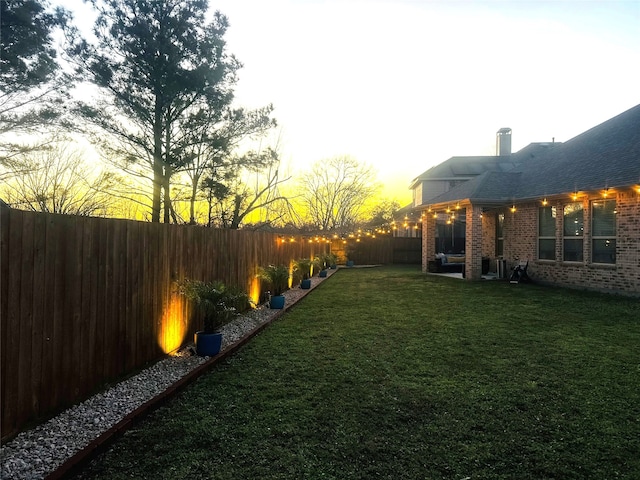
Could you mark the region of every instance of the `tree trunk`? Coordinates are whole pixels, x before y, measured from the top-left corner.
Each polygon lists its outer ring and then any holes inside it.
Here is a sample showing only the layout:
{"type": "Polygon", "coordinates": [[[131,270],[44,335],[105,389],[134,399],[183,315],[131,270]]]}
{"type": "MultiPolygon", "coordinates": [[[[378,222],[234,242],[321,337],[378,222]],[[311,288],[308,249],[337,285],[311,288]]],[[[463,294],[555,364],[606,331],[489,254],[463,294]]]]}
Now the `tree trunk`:
{"type": "Polygon", "coordinates": [[[152,208],[152,222],[159,223],[160,219],[161,199],[161,192],[163,180],[161,154],[154,152],[153,177],[153,185],[152,208]]]}
{"type": "Polygon", "coordinates": [[[152,222],[156,223],[160,223],[161,197],[161,191],[163,184],[163,174],[162,135],[162,114],[160,104],[160,99],[156,96],[155,105],[153,132],[154,147],[153,158],[153,183],[152,206],[152,222]]]}
{"type": "Polygon", "coordinates": [[[170,181],[172,174],[172,168],[169,164],[165,164],[165,174],[163,179],[164,201],[164,217],[163,219],[164,223],[170,223],[171,208],[170,185],[170,181]]]}
{"type": "Polygon", "coordinates": [[[190,202],[190,219],[189,223],[192,225],[196,225],[195,214],[195,204],[197,196],[198,186],[200,179],[200,175],[194,175],[193,179],[191,195],[190,202]]]}

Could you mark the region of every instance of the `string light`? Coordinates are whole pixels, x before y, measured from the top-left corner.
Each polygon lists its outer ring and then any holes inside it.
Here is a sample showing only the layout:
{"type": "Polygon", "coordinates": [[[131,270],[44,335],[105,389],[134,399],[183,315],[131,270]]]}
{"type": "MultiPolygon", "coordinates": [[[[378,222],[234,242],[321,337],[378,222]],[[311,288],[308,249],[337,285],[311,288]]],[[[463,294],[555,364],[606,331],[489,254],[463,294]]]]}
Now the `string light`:
{"type": "Polygon", "coordinates": [[[511,213],[515,213],[516,212],[516,208],[514,203],[510,209],[511,213]]]}
{"type": "Polygon", "coordinates": [[[542,202],[542,205],[545,206],[548,204],[547,198],[545,197],[542,202]]]}

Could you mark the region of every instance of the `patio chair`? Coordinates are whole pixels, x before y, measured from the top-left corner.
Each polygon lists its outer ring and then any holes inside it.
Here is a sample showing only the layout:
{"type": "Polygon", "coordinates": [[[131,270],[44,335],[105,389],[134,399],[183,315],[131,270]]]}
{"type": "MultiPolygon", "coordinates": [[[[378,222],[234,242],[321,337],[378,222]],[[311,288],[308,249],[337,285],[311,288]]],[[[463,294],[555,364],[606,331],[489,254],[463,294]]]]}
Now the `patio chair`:
{"type": "Polygon", "coordinates": [[[509,280],[510,283],[517,284],[522,282],[527,283],[531,282],[531,280],[527,273],[528,264],[528,260],[525,262],[520,262],[514,267],[509,280]]]}

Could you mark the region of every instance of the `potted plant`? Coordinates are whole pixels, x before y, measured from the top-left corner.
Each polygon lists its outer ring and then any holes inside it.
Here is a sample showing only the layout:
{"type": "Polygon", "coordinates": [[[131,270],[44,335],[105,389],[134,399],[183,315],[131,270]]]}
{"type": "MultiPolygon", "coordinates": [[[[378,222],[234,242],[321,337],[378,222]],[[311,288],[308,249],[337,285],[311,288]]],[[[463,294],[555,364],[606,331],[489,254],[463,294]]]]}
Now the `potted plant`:
{"type": "Polygon", "coordinates": [[[238,289],[226,286],[223,282],[218,281],[208,282],[198,280],[186,279],[178,282],[178,292],[194,302],[196,315],[203,321],[204,329],[195,333],[194,338],[197,354],[201,356],[215,356],[221,351],[222,334],[218,331],[221,327],[230,321],[241,312],[248,310],[251,305],[249,296],[238,289]]]}
{"type": "Polygon", "coordinates": [[[260,268],[258,274],[259,278],[269,285],[271,291],[270,304],[270,308],[275,309],[280,309],[284,308],[285,298],[283,295],[284,291],[288,289],[289,281],[289,271],[287,267],[283,265],[268,265],[270,266],[260,268]]]}
{"type": "Polygon", "coordinates": [[[327,255],[328,263],[330,269],[336,269],[337,267],[337,257],[336,255],[332,253],[328,253],[327,255]]]}
{"type": "Polygon", "coordinates": [[[315,263],[311,259],[307,258],[302,258],[294,261],[294,270],[295,280],[300,282],[300,288],[305,289],[311,289],[311,282],[310,278],[312,265],[315,263]]]}
{"type": "Polygon", "coordinates": [[[319,266],[320,270],[319,275],[321,277],[327,277],[327,269],[335,262],[335,258],[329,253],[324,253],[316,256],[316,261],[319,266]]]}

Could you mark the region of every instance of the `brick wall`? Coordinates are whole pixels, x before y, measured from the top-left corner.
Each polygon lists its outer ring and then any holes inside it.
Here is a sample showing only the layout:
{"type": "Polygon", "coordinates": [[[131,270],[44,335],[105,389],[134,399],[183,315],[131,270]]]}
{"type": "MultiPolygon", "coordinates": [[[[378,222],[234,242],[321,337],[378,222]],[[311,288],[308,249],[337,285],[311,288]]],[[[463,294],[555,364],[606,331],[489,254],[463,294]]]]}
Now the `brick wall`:
{"type": "Polygon", "coordinates": [[[436,220],[433,216],[427,212],[424,212],[424,218],[422,224],[423,231],[422,232],[422,271],[426,273],[427,269],[428,261],[433,259],[435,255],[435,230],[436,220]]]}
{"type": "Polygon", "coordinates": [[[492,214],[486,213],[482,215],[482,256],[487,257],[491,259],[490,266],[490,271],[496,271],[496,230],[497,214],[492,214]]]}
{"type": "Polygon", "coordinates": [[[553,204],[557,208],[556,229],[556,260],[537,260],[537,233],[539,202],[517,205],[516,212],[505,211],[504,244],[504,258],[507,259],[508,268],[512,268],[518,260],[530,260],[528,272],[534,281],[550,284],[635,295],[640,296],[640,194],[631,190],[615,193],[617,210],[616,219],[617,226],[616,259],[615,265],[591,264],[591,201],[601,199],[598,194],[584,197],[579,200],[583,203],[584,215],[584,262],[562,262],[562,205],[573,202],[568,198],[559,200],[553,204]]]}

